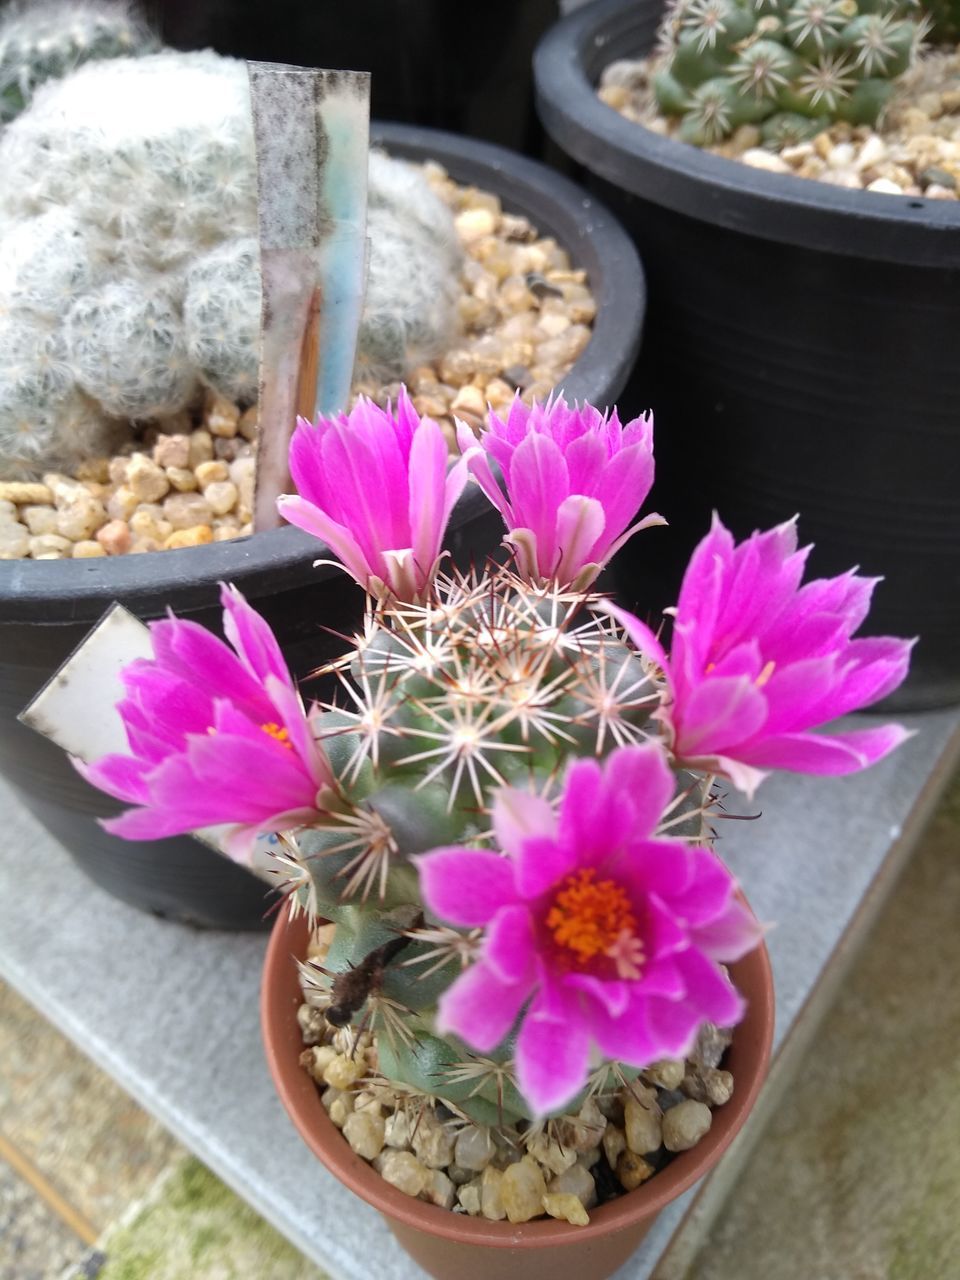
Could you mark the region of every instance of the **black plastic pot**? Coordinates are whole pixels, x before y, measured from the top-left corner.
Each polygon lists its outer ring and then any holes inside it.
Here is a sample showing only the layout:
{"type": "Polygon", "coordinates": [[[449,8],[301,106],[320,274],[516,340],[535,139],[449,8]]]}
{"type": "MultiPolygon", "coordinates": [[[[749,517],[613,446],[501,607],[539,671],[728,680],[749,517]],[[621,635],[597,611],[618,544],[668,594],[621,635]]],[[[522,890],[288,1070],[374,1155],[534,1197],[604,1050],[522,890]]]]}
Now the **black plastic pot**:
{"type": "MultiPolygon", "coordinates": [[[[56,562],[13,561],[0,563],[0,770],[25,803],[97,883],[131,904],[158,914],[213,927],[254,928],[261,924],[267,904],[263,882],[188,837],[131,844],[106,835],[94,820],[121,808],[80,779],[59,749],[18,723],[15,717],[115,600],[146,620],[163,615],[167,608],[218,629],[218,582],[233,581],[269,620],[295,673],[302,678],[343,645],[329,630],[350,634],[360,619],[363,595],[338,569],[312,566],[324,549],[305,533],[289,527],[234,541],[153,555],[56,562]]],[[[645,288],[639,261],[627,236],[593,199],[546,168],[493,146],[429,130],[379,124],[373,134],[395,157],[441,162],[456,180],[499,193],[506,210],[527,215],[542,232],[552,234],[587,271],[600,308],[592,340],[563,384],[568,397],[606,405],[616,398],[636,358],[645,308],[645,288]]],[[[480,560],[498,545],[503,527],[484,497],[471,485],[454,513],[446,544],[460,564],[480,560]]],[[[319,696],[316,685],[306,684],[306,695],[319,696]]]]}
{"type": "Polygon", "coordinates": [[[812,181],[762,172],[656,135],[605,106],[594,93],[602,68],[615,59],[642,56],[653,46],[663,0],[597,0],[563,20],[542,41],[534,58],[538,108],[549,134],[589,172],[588,184],[611,206],[635,241],[648,273],[650,304],[643,353],[622,401],[626,408],[653,407],[656,418],[657,481],[653,500],[672,528],[634,540],[616,564],[624,598],[653,611],[674,600],[681,567],[716,509],[739,536],[799,514],[802,540],[815,543],[811,570],[832,575],[858,563],[864,573],[883,575],[866,632],[920,637],[910,679],[885,707],[920,709],[960,700],[960,407],[953,350],[960,327],[960,204],[847,190],[812,181]]]}
{"type": "Polygon", "coordinates": [[[487,0],[481,5],[462,5],[440,0],[282,0],[147,0],[143,5],[165,42],[182,49],[214,48],[218,53],[256,60],[371,71],[371,109],[374,117],[455,131],[534,155],[541,154],[543,135],[534,110],[531,59],[537,40],[559,16],[558,0],[487,0]]]}

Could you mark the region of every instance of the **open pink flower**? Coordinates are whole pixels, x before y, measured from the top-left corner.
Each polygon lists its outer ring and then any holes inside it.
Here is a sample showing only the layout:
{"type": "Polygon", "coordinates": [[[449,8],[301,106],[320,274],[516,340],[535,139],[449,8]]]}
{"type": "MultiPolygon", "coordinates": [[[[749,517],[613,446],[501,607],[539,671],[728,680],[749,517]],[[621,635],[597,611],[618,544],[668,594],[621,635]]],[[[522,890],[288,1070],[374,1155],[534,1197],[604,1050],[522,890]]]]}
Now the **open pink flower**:
{"type": "Polygon", "coordinates": [[[423,600],[435,575],[447,522],[467,480],[464,461],[459,461],[447,472],[448,448],[438,423],[418,416],[406,392],[402,388],[395,414],[362,397],[349,413],[320,419],[313,425],[301,418],[290,443],[290,470],[299,495],[281,495],[277,504],[282,517],[324,541],[363,588],[376,597],[390,594],[402,601],[423,600]]]}
{"type": "Polygon", "coordinates": [[[627,528],[654,483],[653,424],[649,414],[621,425],[615,409],[609,417],[590,405],[569,407],[562,397],[529,408],[516,397],[505,420],[490,411],[488,428],[478,443],[468,427],[458,423],[458,440],[473,477],[504,519],[508,531],[505,541],[514,548],[520,573],[531,582],[554,582],[580,590],[589,585],[616,551],[638,530],[665,521],[653,514],[627,528]],[[495,478],[487,454],[500,465],[505,488],[495,478]]]}
{"type": "Polygon", "coordinates": [[[593,1045],[607,1059],[641,1067],[661,1057],[681,1057],[689,1050],[704,1019],[728,1026],[741,1019],[744,1004],[717,962],[736,959],[757,944],[761,930],[748,910],[735,898],[735,881],[711,851],[674,840],[651,838],[676,785],[661,748],[653,743],[619,748],[602,763],[579,759],[568,769],[559,820],[544,799],[514,789],[501,790],[494,806],[494,831],[503,853],[458,847],[441,848],[417,858],[424,901],[434,915],[459,927],[486,929],[479,958],[441,996],[438,1022],[480,1053],[499,1046],[521,1017],[515,1049],[520,1092],[538,1115],[566,1105],[586,1083],[593,1045]]]}
{"type": "Polygon", "coordinates": [[[911,734],[896,723],[826,735],[809,730],[882,699],[906,677],[912,641],[889,637],[850,639],[865,618],[876,581],[849,573],[800,585],[809,547],[798,550],[795,520],[752,536],[739,545],[715,515],[710,533],[696,548],[684,576],[675,616],[669,660],[650,628],[628,612],[608,604],[607,609],[623,625],[637,646],[664,669],[670,700],[660,713],[675,757],[690,766],[722,774],[750,795],[768,770],[777,768],[815,774],[844,774],[863,769],[888,754],[911,734]]]}
{"type": "Polygon", "coordinates": [[[72,761],[86,780],[117,798],[138,806],[102,823],[108,832],[130,839],[156,839],[225,823],[231,825],[224,847],[238,862],[247,859],[257,834],[281,830],[310,821],[318,812],[318,793],[333,784],[327,757],[312,735],[297,691],[271,629],[233,586],[223,586],[224,629],[232,648],[200,625],[172,617],[149,624],[155,658],[130,662],[122,673],[128,695],[118,704],[132,755],[111,754],[90,765],[72,761]]]}

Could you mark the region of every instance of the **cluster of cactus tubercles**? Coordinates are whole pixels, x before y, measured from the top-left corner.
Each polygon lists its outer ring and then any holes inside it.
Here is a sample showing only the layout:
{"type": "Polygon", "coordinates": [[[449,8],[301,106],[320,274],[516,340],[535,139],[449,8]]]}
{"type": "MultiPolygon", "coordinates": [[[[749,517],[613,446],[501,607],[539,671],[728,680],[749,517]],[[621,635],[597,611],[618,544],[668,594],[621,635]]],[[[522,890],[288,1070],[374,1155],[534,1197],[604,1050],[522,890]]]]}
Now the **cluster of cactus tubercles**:
{"type": "MultiPolygon", "coordinates": [[[[438,581],[435,599],[424,605],[371,606],[363,636],[338,668],[345,695],[318,713],[314,723],[342,788],[343,807],[320,825],[284,835],[279,867],[296,902],[312,914],[336,922],[334,941],[324,960],[300,964],[307,1001],[319,1009],[337,1006],[336,1025],[344,1023],[343,990],[356,986],[346,1010],[353,1023],[377,1034],[380,1074],[452,1107],[479,1124],[511,1124],[528,1112],[516,1088],[509,1041],[487,1057],[472,1054],[456,1037],[436,1034],[436,1000],[479,948],[479,934],[426,922],[418,909],[418,873],[410,858],[440,845],[482,845],[490,840],[490,794],[498,785],[514,785],[551,798],[557,795],[564,766],[576,755],[604,756],[618,746],[644,740],[647,721],[660,702],[660,678],[606,614],[592,611],[600,597],[531,586],[503,568],[482,581],[457,576],[438,581]],[[386,949],[390,963],[371,965],[386,949]]],[[[677,809],[670,835],[700,837],[704,802],[698,785],[677,809]]]]}
{"type": "Polygon", "coordinates": [[[812,136],[837,119],[856,124],[875,124],[892,93],[895,79],[910,65],[930,26],[930,19],[909,0],[671,0],[661,30],[661,68],[654,77],[654,92],[663,113],[681,117],[679,138],[696,145],[715,145],[744,124],[758,125],[763,141],[777,146],[812,136]]]}

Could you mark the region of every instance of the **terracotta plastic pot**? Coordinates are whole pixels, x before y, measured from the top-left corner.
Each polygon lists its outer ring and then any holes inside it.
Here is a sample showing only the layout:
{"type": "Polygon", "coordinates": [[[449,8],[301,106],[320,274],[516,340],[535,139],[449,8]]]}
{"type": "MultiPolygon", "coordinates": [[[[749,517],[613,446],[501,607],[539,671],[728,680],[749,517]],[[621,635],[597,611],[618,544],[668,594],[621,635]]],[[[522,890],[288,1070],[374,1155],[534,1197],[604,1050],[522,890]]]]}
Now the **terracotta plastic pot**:
{"type": "Polygon", "coordinates": [[[296,1015],[302,1001],[294,957],[306,955],[309,930],[303,916],[291,923],[285,916],[276,922],[267,950],[261,992],[261,1024],[268,1066],[283,1103],[306,1144],[345,1185],[383,1214],[398,1241],[427,1272],[441,1280],[519,1280],[549,1276],[551,1280],[604,1280],[633,1253],[659,1212],[715,1165],[750,1113],[767,1073],[774,1022],[774,994],[768,955],[763,945],[731,967],[731,976],[748,1003],[747,1015],[737,1029],[725,1062],[737,1082],[732,1100],[715,1111],[711,1130],[694,1149],[680,1154],[643,1186],[591,1211],[589,1226],[576,1227],[560,1221],[542,1220],[517,1225],[468,1217],[411,1198],[384,1181],[372,1167],[354,1153],[326,1113],[315,1084],[298,1062],[304,1046],[296,1015]]]}
{"type": "Polygon", "coordinates": [[[624,604],[656,611],[675,602],[678,579],[692,547],[707,531],[715,508],[739,538],[799,514],[802,542],[814,544],[810,576],[835,575],[858,563],[864,575],[883,575],[864,633],[920,636],[907,682],[887,701],[887,708],[919,710],[960,700],[960,427],[955,367],[944,346],[960,331],[960,203],[877,194],[766,172],[656,134],[607,107],[595,94],[602,68],[617,59],[645,57],[654,44],[665,0],[593,0],[559,22],[538,45],[534,67],[540,115],[553,140],[586,169],[589,185],[612,209],[632,236],[649,272],[650,302],[643,354],[622,402],[622,409],[654,408],[658,475],[650,503],[671,525],[627,544],[616,565],[624,604]]]}
{"type": "MultiPolygon", "coordinates": [[[[15,718],[115,600],[145,620],[163,616],[168,607],[217,631],[219,624],[219,582],[233,581],[268,619],[296,676],[302,678],[343,647],[331,632],[351,634],[361,619],[362,595],[338,568],[313,568],[324,549],[303,531],[288,527],[226,542],[159,554],[58,562],[0,561],[0,771],[35,815],[97,883],[127,903],[162,916],[209,927],[254,928],[263,926],[267,904],[263,882],[187,836],[151,842],[127,842],[106,834],[95,819],[116,813],[121,806],[81,780],[58,747],[19,724],[15,718]]],[[[395,156],[414,161],[437,160],[459,182],[496,192],[507,211],[526,215],[543,234],[552,235],[587,273],[599,307],[592,339],[562,384],[569,398],[612,405],[627,379],[640,343],[645,306],[644,278],[634,247],[613,218],[585,192],[547,168],[495,146],[429,129],[374,123],[370,136],[395,156]]],[[[461,565],[482,561],[500,542],[503,525],[487,501],[471,485],[454,512],[445,545],[461,565]]],[[[323,697],[315,682],[304,687],[308,697],[323,697]]]]}

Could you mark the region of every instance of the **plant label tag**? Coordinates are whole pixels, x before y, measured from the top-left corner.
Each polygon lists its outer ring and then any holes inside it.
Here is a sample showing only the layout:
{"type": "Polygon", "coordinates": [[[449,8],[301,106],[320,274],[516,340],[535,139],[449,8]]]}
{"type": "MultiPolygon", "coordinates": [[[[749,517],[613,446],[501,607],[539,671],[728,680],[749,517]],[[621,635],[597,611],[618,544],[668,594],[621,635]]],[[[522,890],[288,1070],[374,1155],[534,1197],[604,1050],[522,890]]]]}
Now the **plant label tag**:
{"type": "Polygon", "coordinates": [[[258,450],[253,523],[257,531],[279,525],[275,499],[289,488],[288,447],[298,414],[312,420],[316,412],[330,414],[347,409],[365,288],[370,76],[365,72],[322,70],[250,61],[248,67],[256,148],[262,304],[258,450]]]}
{"type": "MultiPolygon", "coordinates": [[[[116,706],[126,694],[121,677],[122,668],[136,659],[153,659],[153,649],[148,627],[122,605],[114,604],[18,716],[19,721],[46,737],[69,754],[87,763],[113,753],[126,754],[129,749],[125,728],[116,706]]],[[[277,843],[276,835],[259,837],[249,869],[274,884],[273,861],[269,852],[277,843]]],[[[224,827],[209,827],[191,834],[205,845],[223,854],[220,839],[224,827]]]]}

